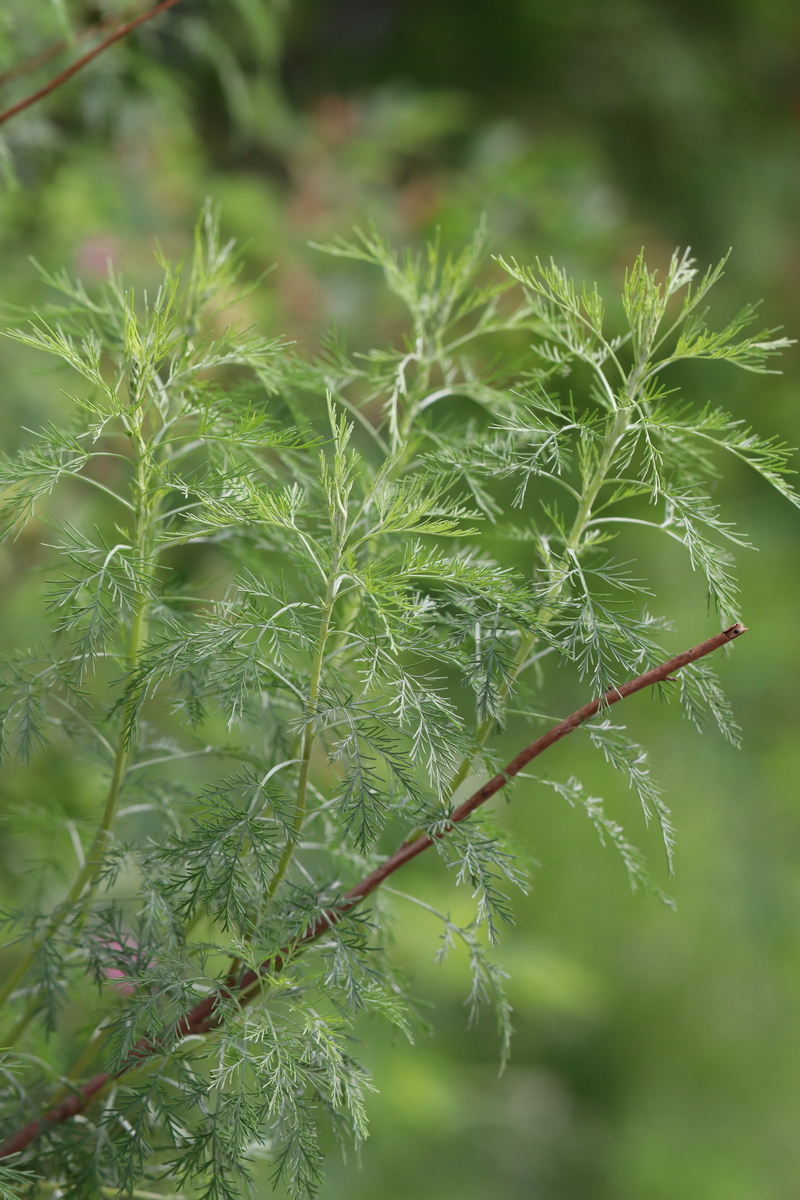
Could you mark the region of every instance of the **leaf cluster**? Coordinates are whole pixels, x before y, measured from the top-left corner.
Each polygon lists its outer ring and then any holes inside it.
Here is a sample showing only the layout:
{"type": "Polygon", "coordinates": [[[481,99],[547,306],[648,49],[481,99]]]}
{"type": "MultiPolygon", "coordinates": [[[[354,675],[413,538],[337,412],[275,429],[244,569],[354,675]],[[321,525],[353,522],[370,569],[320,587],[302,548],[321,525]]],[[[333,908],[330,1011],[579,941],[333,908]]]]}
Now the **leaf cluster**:
{"type": "MultiPolygon", "coordinates": [[[[277,339],[225,324],[223,311],[238,285],[236,252],[206,208],[186,270],[165,262],[158,292],[137,297],[114,274],[96,295],[61,273],[45,275],[58,300],[10,337],[57,359],[78,379],[68,422],[44,427],[21,452],[0,464],[0,518],[7,538],[28,526],[45,542],[52,579],[43,600],[53,623],[47,644],[4,665],[2,712],[3,747],[26,761],[42,747],[83,760],[101,798],[89,824],[61,813],[55,835],[76,860],[72,885],[10,918],[9,1052],[3,1116],[11,1129],[104,1064],[126,1075],[80,1125],[64,1123],[21,1164],[77,1197],[165,1184],[218,1200],[247,1192],[251,1156],[264,1153],[291,1195],[316,1194],[321,1178],[320,1123],[356,1145],[365,1136],[367,1075],[351,1054],[352,1022],[374,1014],[409,1032],[408,993],[385,948],[392,893],[326,927],[326,914],[395,842],[424,829],[475,902],[474,919],[460,927],[443,915],[441,956],[459,943],[472,966],[471,1013],[493,1004],[507,1057],[511,1014],[492,949],[513,913],[508,889],[526,889],[525,856],[490,822],[448,820],[475,777],[501,767],[492,739],[503,727],[528,740],[534,701],[557,664],[573,673],[578,696],[597,696],[658,661],[667,621],[650,613],[651,588],[630,568],[624,535],[632,524],[679,542],[725,621],[738,614],[730,549],[747,541],[720,513],[711,493],[723,452],[745,461],[793,502],[786,448],[717,410],[682,399],[661,378],[682,359],[717,359],[760,372],[787,340],[748,332],[749,311],[717,332],[703,325],[700,306],[721,268],[699,277],[689,254],[676,254],[663,281],[638,258],[624,284],[624,328],[612,333],[597,289],[580,288],[553,264],[486,263],[486,229],[460,253],[397,253],[374,228],[325,249],[376,268],[407,317],[402,343],[351,354],[339,338],[310,360],[277,339]],[[86,1047],[61,1081],[65,1000],[91,1014],[86,1047]],[[183,1014],[220,986],[215,1038],[180,1038],[183,1014]],[[517,569],[498,560],[509,538],[521,548],[517,569]],[[577,396],[563,387],[570,375],[592,383],[577,396]]],[[[643,750],[601,711],[587,735],[659,824],[671,870],[675,831],[643,750]]],[[[548,781],[620,855],[632,885],[664,894],[608,806],[572,780],[548,781]]],[[[733,741],[738,731],[713,671],[699,664],[681,674],[680,702],[697,726],[710,715],[733,741]]]]}

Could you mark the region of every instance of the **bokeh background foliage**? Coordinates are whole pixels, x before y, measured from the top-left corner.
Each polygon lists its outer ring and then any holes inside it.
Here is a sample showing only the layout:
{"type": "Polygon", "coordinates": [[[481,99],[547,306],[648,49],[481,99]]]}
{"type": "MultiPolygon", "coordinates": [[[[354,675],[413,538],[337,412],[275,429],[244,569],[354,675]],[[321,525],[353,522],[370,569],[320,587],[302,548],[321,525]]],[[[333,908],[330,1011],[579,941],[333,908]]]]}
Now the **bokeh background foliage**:
{"type": "MultiPolygon", "coordinates": [[[[720,319],[761,295],[763,323],[800,331],[800,17],[792,0],[559,0],[436,0],[184,0],[176,8],[103,56],[67,87],[3,127],[0,231],[2,299],[8,315],[45,297],[28,257],[98,279],[111,261],[134,282],[154,279],[153,240],[177,256],[188,248],[195,216],[206,195],[221,204],[224,231],[244,241],[249,275],[274,268],[238,315],[314,348],[332,320],[347,329],[350,344],[393,336],[398,314],[379,302],[370,270],[318,256],[309,246],[371,219],[396,239],[415,245],[438,228],[446,245],[460,243],[485,210],[494,248],[523,260],[548,255],[613,294],[640,245],[655,264],[689,242],[701,262],[734,252],[713,304],[720,319]]],[[[396,947],[435,1035],[408,1047],[365,1024],[363,1053],[381,1087],[360,1172],[331,1158],[324,1198],[614,1200],[789,1200],[800,1176],[800,914],[798,517],[753,476],[731,468],[718,496],[748,527],[760,552],[742,554],[742,617],[751,628],[722,670],[745,734],[737,752],[712,732],[700,739],[670,711],[639,697],[625,714],[635,735],[648,745],[678,822],[677,915],[630,892],[618,863],[570,810],[523,793],[501,815],[521,833],[538,863],[534,887],[502,945],[517,1033],[512,1064],[500,1079],[492,1025],[468,1031],[462,1006],[467,968],[456,959],[434,967],[437,929],[410,905],[396,931],[396,947]]],[[[0,805],[14,816],[0,843],[3,900],[10,899],[21,874],[46,857],[64,861],[68,823],[93,811],[78,764],[67,774],[43,753],[29,773],[5,772],[0,805]],[[20,824],[19,811],[50,806],[60,822],[20,824]]],[[[791,442],[800,440],[800,355],[786,354],[783,376],[764,378],[695,368],[682,385],[791,442]]],[[[24,427],[59,418],[66,378],[16,344],[0,342],[0,429],[5,450],[21,443],[24,427]]],[[[6,0],[0,14],[0,71],[122,5],[6,0]]],[[[0,640],[4,652],[37,640],[43,553],[34,534],[1,551],[0,640]]],[[[648,575],[660,581],[659,610],[674,617],[676,650],[714,631],[700,584],[665,546],[643,538],[637,550],[648,575]]],[[[552,775],[581,774],[621,813],[631,804],[622,784],[570,741],[552,751],[552,775]]],[[[401,885],[445,910],[459,904],[439,864],[420,861],[401,885]]],[[[47,73],[3,82],[0,97],[8,105],[47,73]]],[[[564,712],[581,693],[566,676],[561,683],[564,712]]]]}

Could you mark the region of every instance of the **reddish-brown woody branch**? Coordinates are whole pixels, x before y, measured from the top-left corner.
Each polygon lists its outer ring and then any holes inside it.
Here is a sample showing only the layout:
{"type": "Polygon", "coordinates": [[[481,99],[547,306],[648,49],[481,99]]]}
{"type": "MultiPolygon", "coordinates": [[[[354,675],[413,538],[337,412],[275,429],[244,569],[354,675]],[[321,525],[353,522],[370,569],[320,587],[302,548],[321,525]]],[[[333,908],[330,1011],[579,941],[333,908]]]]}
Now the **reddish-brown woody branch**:
{"type": "MultiPolygon", "coordinates": [[[[172,1033],[178,1039],[206,1033],[222,1022],[221,1000],[235,999],[244,1004],[263,975],[278,973],[302,949],[322,936],[348,912],[374,891],[394,872],[435,843],[433,835],[424,834],[405,844],[342,897],[337,905],[328,909],[302,933],[298,939],[261,964],[259,969],[246,972],[234,985],[230,979],[181,1018],[172,1033]]],[[[647,687],[667,680],[677,671],[724,646],[745,632],[745,626],[737,623],[722,632],[583,706],[526,747],[502,770],[453,810],[447,823],[435,836],[443,838],[454,825],[464,820],[499,791],[531,761],[605,708],[647,687]]],[[[22,1151],[49,1127],[67,1120],[83,1111],[102,1090],[146,1059],[164,1051],[158,1040],[146,1039],[140,1041],[116,1073],[99,1073],[54,1108],[8,1137],[0,1146],[0,1159],[22,1151]]]]}
{"type": "Polygon", "coordinates": [[[0,113],[0,125],[34,104],[61,86],[110,46],[123,38],[135,28],[177,4],[181,0],[162,0],[162,2],[131,20],[119,26],[106,38],[90,51],[82,56],[42,87],[0,113]]]}
{"type": "Polygon", "coordinates": [[[40,67],[72,49],[77,43],[89,40],[106,30],[117,26],[141,12],[141,5],[133,5],[128,8],[118,11],[76,31],[71,40],[62,39],[46,47],[29,58],[0,73],[0,87],[35,71],[40,67]]]}

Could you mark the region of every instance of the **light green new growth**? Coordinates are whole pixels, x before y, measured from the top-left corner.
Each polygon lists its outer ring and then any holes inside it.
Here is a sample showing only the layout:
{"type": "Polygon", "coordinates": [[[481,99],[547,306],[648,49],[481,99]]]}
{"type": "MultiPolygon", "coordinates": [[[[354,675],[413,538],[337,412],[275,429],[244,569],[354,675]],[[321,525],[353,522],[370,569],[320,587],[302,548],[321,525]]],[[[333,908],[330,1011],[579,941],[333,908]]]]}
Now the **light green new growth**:
{"type": "MultiPolygon", "coordinates": [[[[370,909],[355,909],[290,963],[284,949],[412,830],[442,831],[469,778],[496,769],[500,731],[529,742],[552,665],[572,671],[580,704],[665,658],[649,586],[626,566],[629,525],[681,544],[724,622],[738,616],[731,550],[748,542],[720,513],[709,492],[726,452],[749,464],[796,505],[785,446],[677,393],[668,370],[684,359],[716,359],[762,373],[787,339],[749,333],[750,309],[717,333],[699,315],[722,265],[699,277],[689,254],[676,254],[663,280],[639,256],[624,284],[624,327],[611,331],[598,290],[579,287],[553,264],[488,261],[483,227],[462,253],[397,254],[374,229],[322,249],[375,267],[408,316],[403,343],[352,354],[333,338],[316,359],[225,324],[221,311],[234,294],[239,263],[208,208],[199,223],[192,264],[183,275],[166,262],[156,295],[134,297],[114,275],[96,295],[62,275],[43,275],[61,299],[11,338],[62,361],[78,378],[69,421],[43,428],[22,452],[0,463],[0,520],[8,538],[32,521],[46,522],[55,578],[44,600],[54,619],[50,642],[6,663],[0,725],[4,749],[27,760],[47,741],[57,755],[82,756],[105,791],[91,831],[64,819],[60,845],[79,861],[60,893],[49,879],[8,922],[12,969],[0,991],[7,1078],[3,1114],[9,1133],[99,1070],[117,1071],[142,1036],[162,1050],[102,1090],[104,1108],[52,1127],[46,1151],[34,1140],[19,1164],[0,1167],[0,1196],[28,1195],[21,1170],[68,1197],[163,1194],[153,1187],[219,1200],[247,1193],[250,1154],[266,1152],[291,1195],[315,1194],[321,1179],[320,1123],[357,1144],[366,1134],[365,1094],[373,1084],[351,1053],[350,1027],[361,1012],[381,1015],[411,1036],[403,983],[383,948],[381,922],[394,901],[418,903],[443,928],[440,956],[460,942],[472,966],[471,1016],[493,1003],[506,1059],[512,1025],[501,970],[488,951],[512,916],[508,885],[525,888],[525,870],[501,831],[476,815],[434,841],[440,855],[475,898],[475,919],[461,928],[420,898],[384,889],[370,909]],[[63,1081],[42,1032],[60,1049],[65,1001],[84,1007],[94,1032],[63,1081]],[[220,996],[222,1023],[213,1036],[178,1040],[175,1023],[224,979],[234,991],[220,996]],[[283,955],[243,1007],[233,994],[239,977],[283,955]],[[517,570],[497,564],[497,539],[518,543],[517,570]]],[[[660,826],[670,870],[675,840],[668,805],[615,711],[613,723],[602,710],[583,733],[660,826]]],[[[578,779],[540,781],[581,811],[620,857],[632,885],[660,891],[621,824],[578,779]]],[[[710,714],[732,741],[738,733],[711,666],[697,663],[665,687],[698,727],[710,714]]],[[[516,804],[546,792],[518,783],[516,804]]]]}

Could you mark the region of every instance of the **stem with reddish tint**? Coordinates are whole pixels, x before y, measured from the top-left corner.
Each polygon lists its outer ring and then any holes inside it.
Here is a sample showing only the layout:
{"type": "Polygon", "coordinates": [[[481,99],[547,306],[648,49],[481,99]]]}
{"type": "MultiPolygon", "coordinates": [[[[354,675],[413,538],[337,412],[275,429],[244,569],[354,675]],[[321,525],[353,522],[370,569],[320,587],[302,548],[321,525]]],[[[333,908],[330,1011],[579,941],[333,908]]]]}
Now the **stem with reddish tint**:
{"type": "Polygon", "coordinates": [[[135,15],[140,15],[139,5],[112,14],[90,25],[77,30],[74,34],[72,40],[62,39],[46,47],[29,58],[0,73],[0,87],[35,71],[48,62],[72,49],[76,43],[86,41],[108,29],[120,25],[135,15]]]}
{"type": "MultiPolygon", "coordinates": [[[[378,867],[347,892],[338,904],[324,911],[294,942],[242,976],[236,989],[226,986],[217,989],[183,1016],[173,1030],[176,1040],[206,1033],[218,1026],[223,1018],[219,1000],[236,998],[242,1004],[247,1003],[253,990],[264,975],[277,973],[306,946],[317,940],[348,912],[374,891],[392,874],[432,845],[498,792],[535,758],[604,709],[649,686],[669,680],[674,673],[728,644],[746,632],[746,627],[738,622],[725,630],[583,706],[527,746],[500,771],[453,811],[447,823],[434,835],[424,834],[401,846],[378,867]]],[[[102,1091],[145,1059],[163,1051],[163,1046],[157,1039],[142,1038],[116,1073],[99,1073],[63,1101],[37,1119],[20,1128],[0,1145],[0,1159],[20,1152],[37,1139],[46,1128],[81,1114],[102,1091]]]]}
{"type": "Polygon", "coordinates": [[[120,26],[97,46],[82,56],[42,87],[0,113],[0,125],[45,97],[64,84],[90,62],[108,48],[140,25],[179,3],[181,0],[163,0],[160,4],[120,26]]]}

